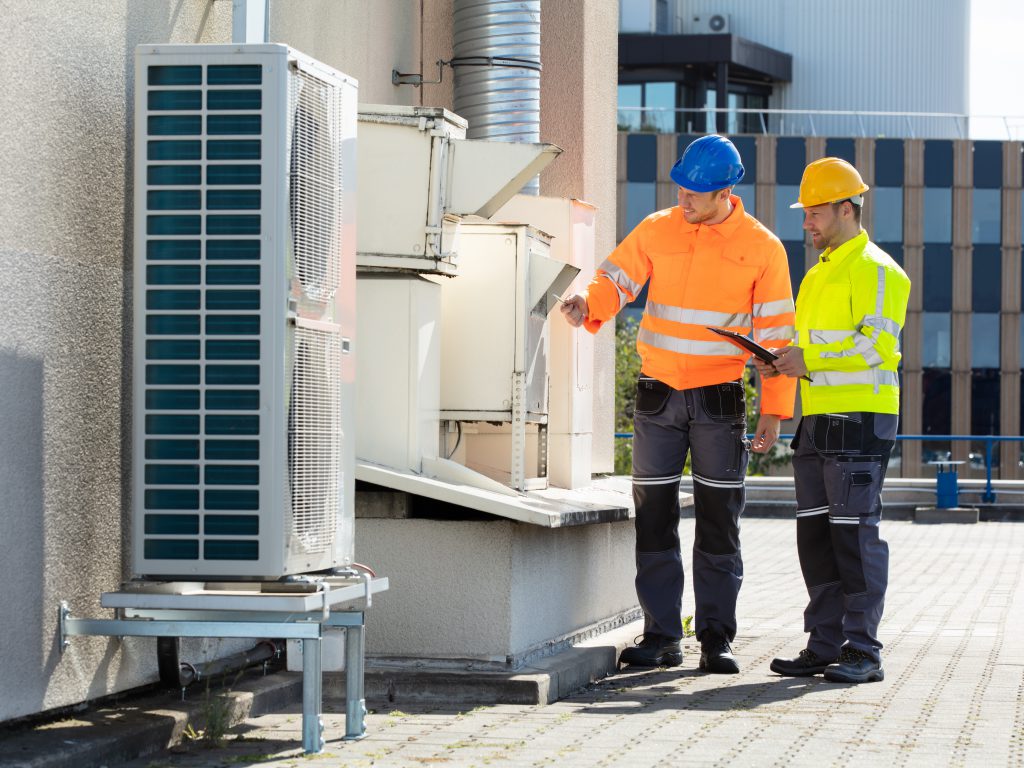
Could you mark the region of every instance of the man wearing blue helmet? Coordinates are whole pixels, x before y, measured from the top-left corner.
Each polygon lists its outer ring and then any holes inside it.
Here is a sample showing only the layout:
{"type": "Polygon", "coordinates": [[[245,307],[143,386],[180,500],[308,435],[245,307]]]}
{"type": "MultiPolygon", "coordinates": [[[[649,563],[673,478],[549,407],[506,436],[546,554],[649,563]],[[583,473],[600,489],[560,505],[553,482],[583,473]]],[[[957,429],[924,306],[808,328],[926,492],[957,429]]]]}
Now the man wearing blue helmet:
{"type": "MultiPolygon", "coordinates": [[[[633,492],[636,515],[636,590],[646,619],[643,640],[622,652],[619,662],[639,666],[673,666],[681,663],[683,568],[680,549],[678,492],[682,469],[691,450],[696,525],[693,558],[696,633],[701,645],[700,669],[714,673],[737,673],[740,669],[730,647],[737,631],[736,604],[743,573],[738,524],[744,504],[744,483],[748,454],[742,374],[749,355],[711,332],[708,325],[749,335],[764,346],[782,348],[793,338],[794,309],[786,253],[778,239],[744,210],[732,188],[745,174],[738,151],[727,138],[711,134],[691,143],[669,174],[679,187],[677,206],[651,214],[631,232],[600,267],[584,295],[573,296],[561,308],[570,324],[595,332],[638,295],[649,280],[648,297],[636,342],[642,361],[634,415],[633,492]]],[[[792,416],[796,380],[778,377],[763,381],[759,418],[752,450],[766,453],[778,439],[780,419],[792,416]]]]}

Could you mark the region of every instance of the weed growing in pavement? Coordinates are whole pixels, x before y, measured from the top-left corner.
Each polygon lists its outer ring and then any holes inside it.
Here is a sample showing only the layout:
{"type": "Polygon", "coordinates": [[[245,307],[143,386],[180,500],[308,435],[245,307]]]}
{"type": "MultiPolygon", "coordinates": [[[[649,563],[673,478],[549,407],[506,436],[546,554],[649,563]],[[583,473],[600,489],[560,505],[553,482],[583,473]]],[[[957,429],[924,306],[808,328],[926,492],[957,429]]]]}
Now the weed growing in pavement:
{"type": "Polygon", "coordinates": [[[683,616],[683,637],[692,637],[695,635],[695,631],[693,627],[693,615],[683,616]]]}
{"type": "Polygon", "coordinates": [[[199,718],[204,728],[199,730],[190,722],[186,724],[183,734],[184,741],[197,742],[208,748],[223,746],[227,732],[231,728],[234,704],[231,694],[232,688],[241,675],[241,671],[229,682],[225,682],[219,691],[211,690],[211,679],[207,678],[201,706],[199,712],[199,718]]]}

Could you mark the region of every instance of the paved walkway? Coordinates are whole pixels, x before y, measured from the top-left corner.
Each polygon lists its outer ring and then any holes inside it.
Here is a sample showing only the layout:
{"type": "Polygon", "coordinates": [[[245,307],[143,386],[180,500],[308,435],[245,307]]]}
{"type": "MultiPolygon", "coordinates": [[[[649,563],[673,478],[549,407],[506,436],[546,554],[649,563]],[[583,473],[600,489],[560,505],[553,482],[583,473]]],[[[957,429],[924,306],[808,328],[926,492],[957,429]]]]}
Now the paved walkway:
{"type": "MultiPolygon", "coordinates": [[[[802,615],[804,593],[796,558],[792,521],[749,519],[742,528],[747,575],[739,605],[740,633],[734,646],[743,668],[739,676],[706,676],[695,671],[700,648],[687,640],[683,668],[618,674],[552,706],[482,706],[463,713],[455,708],[377,708],[367,717],[368,737],[358,742],[344,742],[344,702],[328,702],[325,715],[327,745],[323,755],[301,755],[301,708],[252,719],[234,729],[225,748],[195,748],[134,761],[131,766],[417,766],[753,766],[1024,766],[1024,525],[1016,522],[926,526],[902,522],[882,523],[892,554],[891,582],[883,627],[885,682],[855,686],[777,677],[767,669],[770,658],[803,648],[802,615]]],[[[692,538],[692,522],[683,521],[683,534],[692,538]]],[[[692,610],[692,599],[686,597],[683,610],[692,610]]]]}

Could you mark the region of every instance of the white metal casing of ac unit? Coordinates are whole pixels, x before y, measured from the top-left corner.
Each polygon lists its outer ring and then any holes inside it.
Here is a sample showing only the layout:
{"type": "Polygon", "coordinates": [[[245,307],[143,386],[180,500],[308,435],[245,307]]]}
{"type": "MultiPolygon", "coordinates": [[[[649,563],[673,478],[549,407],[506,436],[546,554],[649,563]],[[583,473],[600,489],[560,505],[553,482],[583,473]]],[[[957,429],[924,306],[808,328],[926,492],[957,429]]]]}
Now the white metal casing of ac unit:
{"type": "MultiPolygon", "coordinates": [[[[572,327],[556,312],[549,319],[550,346],[548,443],[549,449],[548,476],[553,486],[569,489],[589,486],[592,481],[592,460],[594,360],[594,335],[572,327]]],[[[552,236],[551,255],[555,259],[572,265],[581,270],[564,294],[582,293],[595,268],[595,230],[596,208],[585,201],[519,194],[494,215],[494,221],[528,221],[552,236]]]]}
{"type": "Polygon", "coordinates": [[[489,217],[562,151],[552,144],[516,143],[466,139],[466,120],[442,108],[381,105],[361,105],[359,115],[359,164],[362,179],[358,193],[360,217],[356,262],[362,271],[392,269],[449,275],[457,272],[457,238],[459,221],[468,214],[489,217]]]}
{"type": "Polygon", "coordinates": [[[355,214],[357,81],[282,44],[246,45],[145,45],[136,49],[135,154],[132,572],[147,577],[271,579],[350,563],[353,557],[355,265],[355,214]]]}
{"type": "MultiPolygon", "coordinates": [[[[549,313],[557,303],[554,294],[560,295],[579,272],[578,268],[550,258],[550,238],[546,233],[524,224],[489,224],[464,222],[460,234],[460,274],[442,285],[441,324],[441,419],[459,422],[506,422],[511,424],[511,445],[507,435],[491,440],[510,452],[510,477],[499,476],[518,490],[526,490],[524,461],[526,456],[525,431],[527,422],[542,425],[544,435],[548,418],[549,313]]],[[[540,465],[546,464],[546,448],[541,445],[540,465]]]]}
{"type": "Polygon", "coordinates": [[[357,375],[357,458],[377,464],[420,473],[423,468],[423,460],[437,459],[439,436],[438,422],[441,349],[440,319],[441,309],[441,286],[420,275],[392,271],[360,275],[357,281],[357,301],[360,308],[357,331],[361,345],[360,363],[357,375]]]}
{"type": "Polygon", "coordinates": [[[731,30],[731,18],[729,14],[721,13],[709,13],[709,14],[693,16],[691,25],[688,31],[693,34],[730,34],[731,30]]]}

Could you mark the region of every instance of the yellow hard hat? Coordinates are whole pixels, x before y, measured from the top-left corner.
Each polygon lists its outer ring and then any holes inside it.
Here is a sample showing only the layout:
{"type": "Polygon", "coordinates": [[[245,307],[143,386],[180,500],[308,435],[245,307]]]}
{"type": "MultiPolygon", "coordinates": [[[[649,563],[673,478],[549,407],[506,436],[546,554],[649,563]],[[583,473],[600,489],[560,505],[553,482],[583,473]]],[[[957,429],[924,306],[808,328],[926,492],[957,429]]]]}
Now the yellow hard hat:
{"type": "Polygon", "coordinates": [[[834,157],[824,157],[811,163],[805,168],[800,185],[798,202],[792,204],[790,208],[803,208],[849,200],[858,206],[863,204],[862,194],[869,189],[854,166],[842,159],[834,157]]]}

